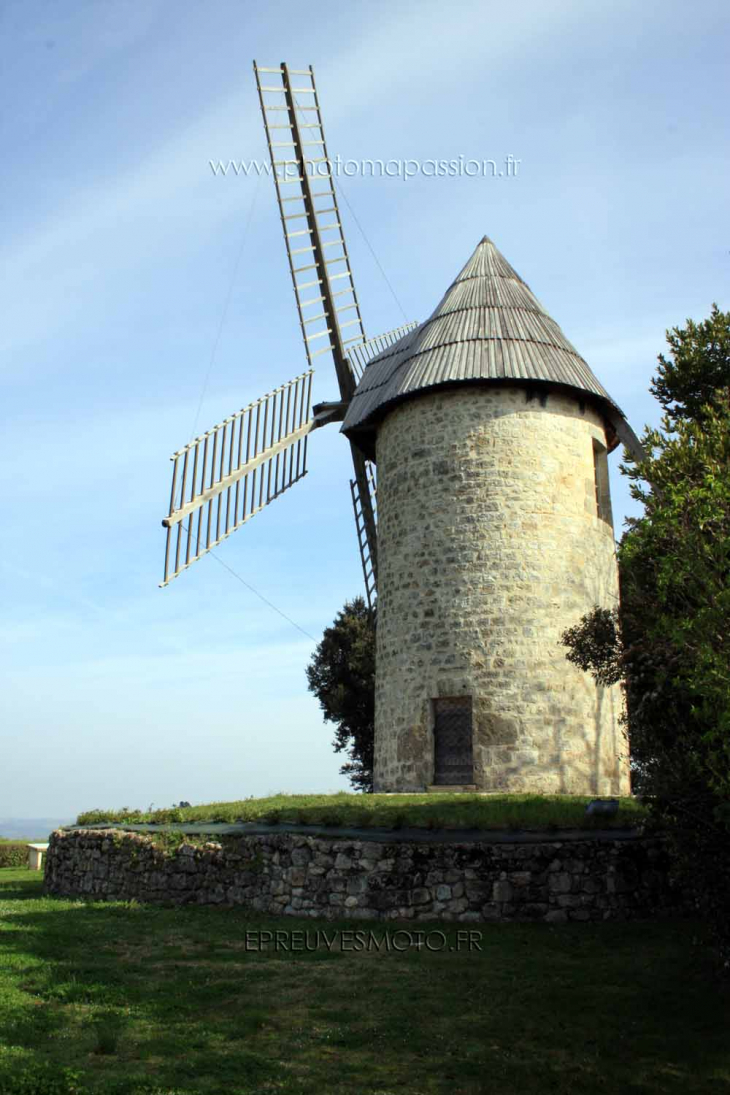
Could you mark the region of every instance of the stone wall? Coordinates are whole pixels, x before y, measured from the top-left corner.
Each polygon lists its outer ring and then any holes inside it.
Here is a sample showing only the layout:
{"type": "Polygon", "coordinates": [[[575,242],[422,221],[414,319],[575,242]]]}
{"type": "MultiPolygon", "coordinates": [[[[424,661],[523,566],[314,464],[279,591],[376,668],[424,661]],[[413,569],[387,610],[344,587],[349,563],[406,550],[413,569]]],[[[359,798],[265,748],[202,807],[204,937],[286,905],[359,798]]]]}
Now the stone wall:
{"type": "Polygon", "coordinates": [[[338,839],[297,834],[231,835],[199,845],[184,843],[173,853],[163,851],[146,835],[115,830],[89,830],[52,833],[46,864],[45,887],[48,894],[157,902],[245,905],[258,912],[322,918],[368,918],[386,920],[441,920],[467,922],[526,920],[551,922],[612,920],[664,915],[679,911],[679,901],[668,882],[668,859],[660,838],[544,840],[528,843],[494,839],[459,843],[338,839]]]}
{"type": "Polygon", "coordinates": [[[622,708],[620,687],[604,688],[566,661],[559,635],[595,605],[614,608],[618,599],[618,577],[606,479],[602,481],[601,518],[598,513],[594,475],[594,443],[605,450],[606,434],[602,417],[589,405],[560,392],[541,393],[511,385],[462,387],[428,392],[394,407],[379,426],[377,438],[378,510],[378,607],[375,736],[375,791],[421,791],[434,782],[433,699],[472,696],[474,784],[483,791],[594,794],[624,794],[629,792],[628,747],[618,721],[622,708]]]}

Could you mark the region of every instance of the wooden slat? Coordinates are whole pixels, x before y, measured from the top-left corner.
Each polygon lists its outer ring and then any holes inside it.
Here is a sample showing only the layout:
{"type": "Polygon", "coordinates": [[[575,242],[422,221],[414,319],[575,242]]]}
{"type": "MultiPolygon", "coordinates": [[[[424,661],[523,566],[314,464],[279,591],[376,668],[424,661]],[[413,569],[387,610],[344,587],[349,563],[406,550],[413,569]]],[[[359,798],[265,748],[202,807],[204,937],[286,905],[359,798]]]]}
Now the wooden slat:
{"type": "Polygon", "coordinates": [[[228,418],[174,454],[170,512],[162,521],[167,530],[163,586],[224,539],[306,474],[306,438],[315,425],[310,413],[312,374],[311,369],[228,418]],[[197,513],[197,535],[193,527],[197,513]]]}

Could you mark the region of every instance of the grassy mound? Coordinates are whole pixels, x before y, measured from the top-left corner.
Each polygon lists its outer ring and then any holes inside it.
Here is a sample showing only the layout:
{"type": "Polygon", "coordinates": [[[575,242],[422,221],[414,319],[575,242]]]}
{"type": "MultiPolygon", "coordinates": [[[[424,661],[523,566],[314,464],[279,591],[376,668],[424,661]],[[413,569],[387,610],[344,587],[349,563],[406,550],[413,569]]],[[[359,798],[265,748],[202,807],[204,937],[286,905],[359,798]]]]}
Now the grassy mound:
{"type": "Polygon", "coordinates": [[[585,808],[591,797],[585,796],[519,794],[492,795],[436,793],[399,795],[343,793],[327,795],[276,795],[231,802],[145,811],[137,810],[92,810],[78,814],[77,825],[118,822],[125,823],[246,822],[291,823],[321,826],[396,829],[407,827],[435,829],[536,830],[574,828],[623,828],[640,826],[646,818],[646,810],[634,798],[621,798],[618,813],[612,818],[586,815],[585,808]]]}

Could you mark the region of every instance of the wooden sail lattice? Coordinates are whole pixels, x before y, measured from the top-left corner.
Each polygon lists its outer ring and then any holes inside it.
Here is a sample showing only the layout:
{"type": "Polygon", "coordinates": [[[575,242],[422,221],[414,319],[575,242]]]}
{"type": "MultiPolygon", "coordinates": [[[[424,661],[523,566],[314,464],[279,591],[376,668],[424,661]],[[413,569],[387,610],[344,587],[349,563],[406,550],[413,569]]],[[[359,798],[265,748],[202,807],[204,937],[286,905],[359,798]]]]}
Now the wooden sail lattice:
{"type": "MultiPolygon", "coordinates": [[[[253,62],[290,271],[309,370],[231,416],[174,454],[170,509],[164,520],[166,539],[163,587],[306,474],[307,438],[312,429],[342,419],[368,363],[414,327],[412,323],[367,341],[345,241],[325,138],[313,70],[258,66],[253,62]],[[310,414],[313,360],[323,354],[331,355],[339,389],[339,401],[317,405],[310,414]]],[[[349,442],[354,474],[351,485],[357,533],[368,602],[373,607],[377,584],[375,468],[353,442],[349,442]]]]}
{"type": "Polygon", "coordinates": [[[292,280],[303,338],[310,366],[317,356],[331,351],[341,382],[342,360],[349,348],[365,341],[364,329],[343,231],[325,138],[313,70],[292,70],[285,64],[275,67],[262,67],[253,62],[292,280]]]}
{"type": "MultiPolygon", "coordinates": [[[[377,531],[377,501],[375,464],[359,455],[363,465],[364,473],[350,480],[350,487],[367,602],[370,609],[374,611],[377,592],[377,541],[368,536],[368,507],[373,527],[377,531]],[[368,494],[363,501],[363,486],[368,494]]],[[[349,356],[349,363],[355,376],[359,380],[370,361],[384,350],[393,345],[404,335],[415,328],[416,323],[412,322],[351,348],[349,356]]]]}
{"type": "Polygon", "coordinates": [[[173,454],[172,484],[169,513],[162,523],[167,532],[163,586],[242,525],[306,474],[307,438],[314,425],[310,412],[312,375],[311,369],[229,417],[173,454]]]}
{"type": "Polygon", "coordinates": [[[372,359],[399,340],[402,336],[415,329],[418,324],[414,321],[403,325],[388,332],[370,339],[359,345],[351,348],[348,356],[353,373],[358,381],[362,378],[364,370],[372,359]]]}
{"type": "MultiPolygon", "coordinates": [[[[374,610],[377,592],[377,558],[371,555],[364,516],[364,511],[358,483],[356,479],[351,479],[350,484],[357,534],[367,601],[370,609],[374,610]]],[[[367,460],[366,465],[366,475],[368,486],[368,493],[374,520],[377,527],[377,487],[374,465],[367,460]]]]}
{"type": "MultiPolygon", "coordinates": [[[[254,64],[254,68],[289,264],[304,344],[310,365],[315,357],[328,352],[334,365],[342,402],[350,401],[357,384],[349,354],[366,340],[338,205],[312,67],[305,70],[291,69],[284,63],[274,68],[254,64]]],[[[351,455],[368,555],[375,578],[377,574],[376,526],[364,455],[350,442],[351,455]]]]}

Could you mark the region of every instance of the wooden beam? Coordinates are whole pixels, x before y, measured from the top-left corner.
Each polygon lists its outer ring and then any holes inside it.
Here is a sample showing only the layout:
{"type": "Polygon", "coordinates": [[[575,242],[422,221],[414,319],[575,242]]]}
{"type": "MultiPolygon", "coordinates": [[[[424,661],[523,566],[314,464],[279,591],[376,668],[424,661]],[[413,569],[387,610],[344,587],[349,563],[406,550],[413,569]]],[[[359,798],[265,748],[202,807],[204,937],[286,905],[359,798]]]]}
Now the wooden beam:
{"type": "Polygon", "coordinates": [[[314,427],[314,420],[310,419],[286,437],[263,450],[240,467],[213,484],[179,509],[162,520],[163,527],[170,528],[212,500],[251,472],[265,464],[277,455],[287,450],[308,435],[314,427]]]}

